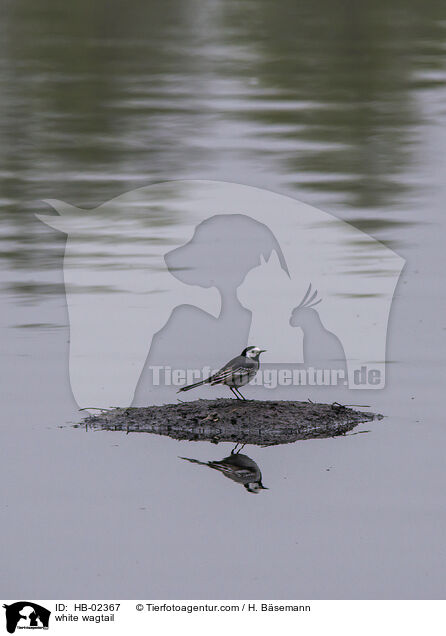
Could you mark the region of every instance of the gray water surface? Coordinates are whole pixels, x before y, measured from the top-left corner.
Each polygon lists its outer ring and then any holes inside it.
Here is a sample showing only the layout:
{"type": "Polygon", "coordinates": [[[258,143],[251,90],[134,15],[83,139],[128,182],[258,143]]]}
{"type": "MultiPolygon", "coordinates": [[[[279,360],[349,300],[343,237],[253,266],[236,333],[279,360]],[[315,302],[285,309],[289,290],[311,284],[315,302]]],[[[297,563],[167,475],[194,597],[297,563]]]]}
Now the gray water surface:
{"type": "MultiPolygon", "coordinates": [[[[2,547],[0,589],[2,598],[287,598],[310,599],[444,598],[446,520],[444,395],[445,377],[444,213],[446,206],[446,8],[436,1],[292,2],[199,0],[134,3],[103,2],[43,3],[4,1],[0,32],[0,175],[1,349],[2,353],[0,461],[2,547]],[[179,459],[220,460],[230,454],[231,445],[178,441],[152,435],[76,429],[71,425],[82,418],[71,392],[67,367],[69,331],[62,272],[65,236],[40,223],[35,213],[51,214],[43,199],[60,199],[88,209],[129,190],[171,179],[208,179],[237,182],[286,194],[328,211],[383,242],[407,260],[389,317],[387,382],[384,391],[353,391],[351,402],[366,405],[386,418],[360,427],[370,433],[263,448],[249,445],[243,451],[259,465],[266,490],[254,495],[217,472],[179,459]]],[[[298,390],[292,398],[329,402],[339,398],[334,389],[298,390]]],[[[248,386],[245,396],[260,399],[289,399],[289,392],[248,386]]],[[[183,219],[159,219],[180,232],[183,219]]],[[[227,396],[223,389],[209,389],[209,397],[227,396]]]]}

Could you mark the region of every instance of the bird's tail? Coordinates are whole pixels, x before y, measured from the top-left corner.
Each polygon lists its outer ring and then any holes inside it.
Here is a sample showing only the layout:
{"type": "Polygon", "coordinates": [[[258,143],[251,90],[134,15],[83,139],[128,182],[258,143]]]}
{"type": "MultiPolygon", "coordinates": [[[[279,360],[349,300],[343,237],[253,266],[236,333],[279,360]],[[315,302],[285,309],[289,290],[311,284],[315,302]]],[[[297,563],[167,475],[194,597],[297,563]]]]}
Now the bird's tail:
{"type": "Polygon", "coordinates": [[[208,462],[203,462],[196,459],[189,458],[185,457],[179,457],[179,458],[190,462],[193,463],[201,465],[208,465],[208,462]]]}
{"type": "Polygon", "coordinates": [[[196,383],[182,387],[177,391],[177,393],[190,390],[197,387],[207,383],[209,382],[209,379],[205,379],[196,383]]]}

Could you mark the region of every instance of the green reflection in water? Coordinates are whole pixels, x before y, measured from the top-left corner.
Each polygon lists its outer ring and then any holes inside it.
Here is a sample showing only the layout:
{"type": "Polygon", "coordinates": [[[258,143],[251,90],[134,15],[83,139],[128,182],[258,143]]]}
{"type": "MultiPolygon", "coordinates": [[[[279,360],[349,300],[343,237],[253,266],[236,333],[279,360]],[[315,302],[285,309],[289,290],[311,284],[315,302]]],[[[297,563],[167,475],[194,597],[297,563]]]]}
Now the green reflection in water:
{"type": "MultiPolygon", "coordinates": [[[[384,1],[296,0],[192,1],[172,0],[122,3],[117,0],[68,3],[51,0],[37,3],[26,0],[5,1],[0,30],[0,249],[7,238],[9,243],[0,255],[8,268],[35,269],[59,267],[65,239],[48,233],[33,216],[48,209],[40,200],[50,196],[90,208],[136,186],[172,178],[222,178],[235,162],[240,181],[257,169],[271,175],[278,188],[283,185],[327,195],[355,207],[353,224],[395,242],[399,230],[420,219],[393,217],[391,213],[409,188],[406,172],[413,164],[423,122],[418,103],[423,90],[444,85],[446,5],[435,0],[384,1]],[[48,240],[55,249],[48,251],[48,240]]],[[[177,218],[160,218],[158,223],[176,224],[177,218]]]]}

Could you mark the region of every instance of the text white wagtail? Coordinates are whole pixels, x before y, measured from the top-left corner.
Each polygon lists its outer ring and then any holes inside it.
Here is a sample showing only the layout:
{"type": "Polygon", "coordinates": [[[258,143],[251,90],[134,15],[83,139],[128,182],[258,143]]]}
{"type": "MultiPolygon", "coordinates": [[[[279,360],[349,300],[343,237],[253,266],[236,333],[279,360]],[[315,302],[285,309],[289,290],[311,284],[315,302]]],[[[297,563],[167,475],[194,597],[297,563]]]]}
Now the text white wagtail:
{"type": "Polygon", "coordinates": [[[235,395],[237,399],[245,399],[239,390],[239,387],[244,386],[254,378],[259,368],[259,355],[267,350],[262,350],[255,346],[251,346],[244,349],[240,355],[231,360],[213,375],[206,379],[190,385],[185,386],[179,389],[178,392],[187,391],[202,385],[207,384],[213,385],[222,384],[228,386],[235,395]]]}

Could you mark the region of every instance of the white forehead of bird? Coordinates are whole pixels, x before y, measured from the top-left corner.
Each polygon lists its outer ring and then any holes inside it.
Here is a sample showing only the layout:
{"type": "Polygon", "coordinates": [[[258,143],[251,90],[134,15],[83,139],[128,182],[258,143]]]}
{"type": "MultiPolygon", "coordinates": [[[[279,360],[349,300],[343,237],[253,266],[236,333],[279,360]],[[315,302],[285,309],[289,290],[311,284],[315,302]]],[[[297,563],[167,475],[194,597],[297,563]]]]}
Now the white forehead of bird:
{"type": "Polygon", "coordinates": [[[246,488],[249,492],[257,494],[259,493],[261,489],[260,485],[256,482],[251,482],[246,485],[246,488]]]}
{"type": "Polygon", "coordinates": [[[259,347],[253,346],[254,347],[250,347],[246,352],[246,357],[251,358],[256,358],[260,354],[261,350],[259,347]]]}

